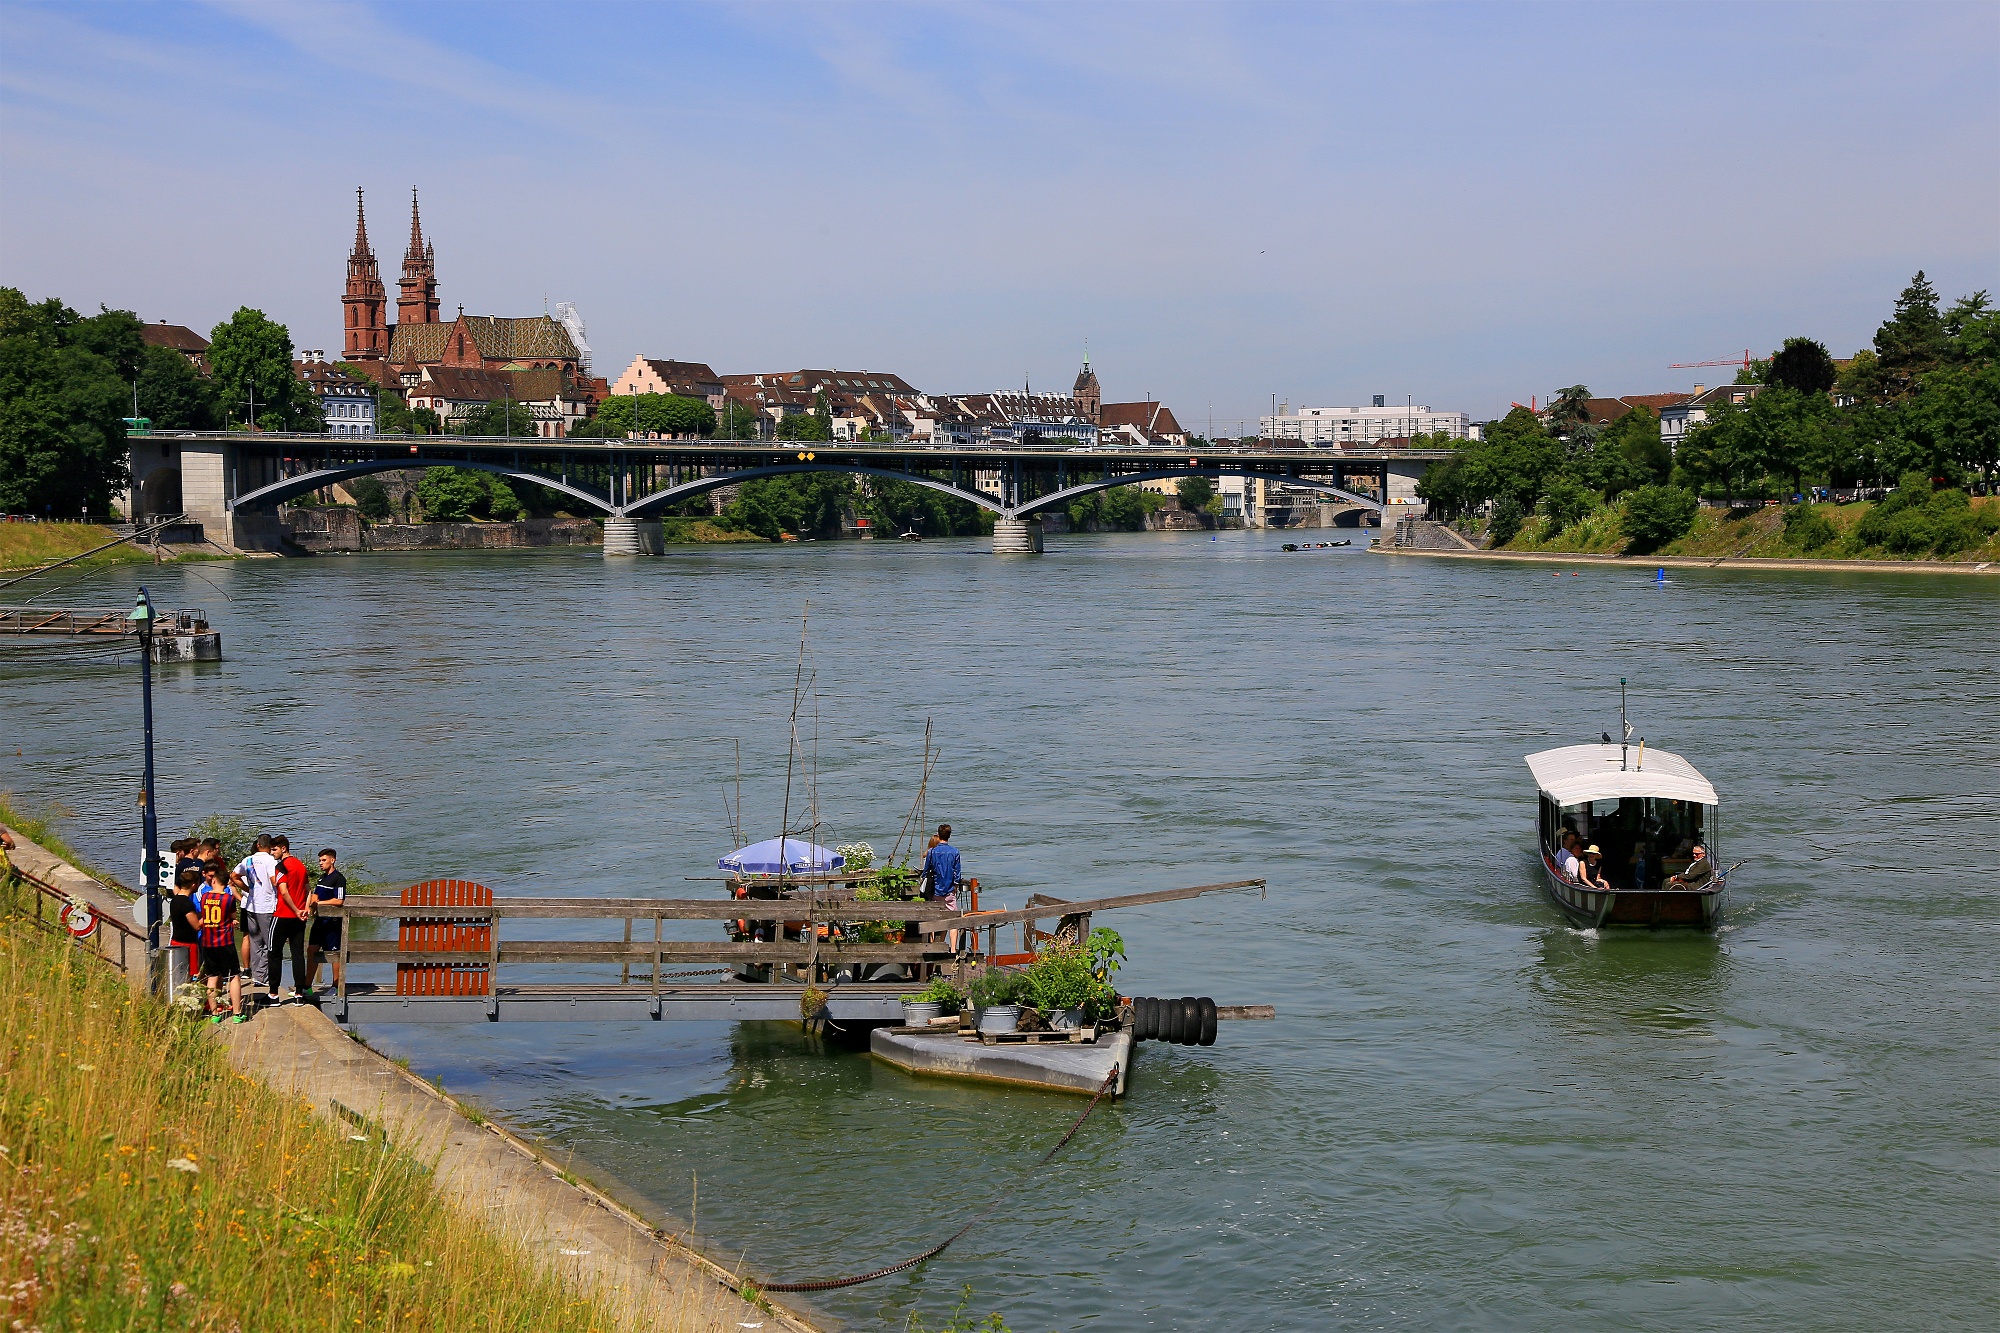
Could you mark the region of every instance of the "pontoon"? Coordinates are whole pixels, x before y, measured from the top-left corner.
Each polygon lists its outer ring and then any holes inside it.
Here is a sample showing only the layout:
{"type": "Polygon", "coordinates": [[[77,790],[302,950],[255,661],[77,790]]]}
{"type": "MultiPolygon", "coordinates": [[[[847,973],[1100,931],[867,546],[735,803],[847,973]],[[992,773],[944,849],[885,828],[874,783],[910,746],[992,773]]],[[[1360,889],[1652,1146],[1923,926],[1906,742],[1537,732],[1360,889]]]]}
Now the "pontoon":
{"type": "Polygon", "coordinates": [[[1692,846],[1704,845],[1710,867],[1719,867],[1719,798],[1710,782],[1680,755],[1644,747],[1603,742],[1541,751],[1525,758],[1539,787],[1539,844],[1546,888],[1555,905],[1573,922],[1594,927],[1610,925],[1714,927],[1720,918],[1727,889],[1727,873],[1720,871],[1692,888],[1671,881],[1688,868],[1692,846]],[[1590,886],[1562,872],[1558,860],[1564,831],[1575,831],[1583,845],[1602,849],[1597,874],[1610,885],[1609,890],[1590,886]]]}

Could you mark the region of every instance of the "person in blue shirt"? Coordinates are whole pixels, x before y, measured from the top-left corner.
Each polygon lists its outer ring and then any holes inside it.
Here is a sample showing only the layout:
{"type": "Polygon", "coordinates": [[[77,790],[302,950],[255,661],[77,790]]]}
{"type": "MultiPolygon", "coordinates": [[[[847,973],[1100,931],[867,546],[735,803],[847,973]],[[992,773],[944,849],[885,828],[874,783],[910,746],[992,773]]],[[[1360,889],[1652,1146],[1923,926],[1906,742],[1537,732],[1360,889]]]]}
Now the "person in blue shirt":
{"type": "Polygon", "coordinates": [[[961,878],[961,859],[957,850],[950,845],[951,827],[947,824],[941,824],[938,829],[936,842],[926,854],[923,870],[924,888],[923,896],[929,900],[945,902],[948,907],[956,908],[956,890],[961,878]]]}

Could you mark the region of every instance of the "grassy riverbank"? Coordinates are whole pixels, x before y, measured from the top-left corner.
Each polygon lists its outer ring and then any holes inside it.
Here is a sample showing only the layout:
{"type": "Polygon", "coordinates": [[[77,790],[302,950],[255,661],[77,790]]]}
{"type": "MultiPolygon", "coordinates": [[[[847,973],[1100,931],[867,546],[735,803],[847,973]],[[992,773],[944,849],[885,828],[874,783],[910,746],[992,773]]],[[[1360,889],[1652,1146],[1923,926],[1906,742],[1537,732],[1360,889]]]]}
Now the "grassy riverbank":
{"type": "Polygon", "coordinates": [[[664,542],[671,544],[696,544],[754,542],[765,542],[766,539],[753,532],[724,529],[710,519],[669,517],[662,520],[664,542]]]}
{"type": "Polygon", "coordinates": [[[1933,550],[1862,525],[1874,506],[1868,503],[1810,505],[1804,518],[1786,522],[1786,509],[1776,507],[1729,510],[1706,508],[1699,510],[1688,533],[1651,551],[1636,551],[1625,532],[1622,506],[1603,506],[1558,532],[1548,534],[1549,521],[1540,515],[1526,518],[1517,537],[1498,550],[1523,553],[1624,555],[1709,558],[1777,558],[1833,561],[1868,560],[1944,561],[1971,564],[2000,560],[2000,497],[1972,498],[1966,507],[1982,530],[1973,545],[1944,554],[1933,550]]]}
{"type": "MultiPolygon", "coordinates": [[[[30,569],[74,556],[116,540],[118,535],[105,526],[90,524],[18,523],[0,523],[0,571],[30,569]]],[[[142,563],[151,559],[150,554],[130,543],[108,549],[76,564],[77,569],[101,564],[142,563]]]]}

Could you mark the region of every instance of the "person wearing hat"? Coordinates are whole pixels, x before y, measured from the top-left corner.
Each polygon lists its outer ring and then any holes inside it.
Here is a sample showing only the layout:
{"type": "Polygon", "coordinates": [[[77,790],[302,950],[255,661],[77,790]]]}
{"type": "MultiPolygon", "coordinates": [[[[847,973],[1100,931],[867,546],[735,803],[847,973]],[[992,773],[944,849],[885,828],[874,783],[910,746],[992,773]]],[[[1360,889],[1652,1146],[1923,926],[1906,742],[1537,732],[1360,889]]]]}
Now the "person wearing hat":
{"type": "Polygon", "coordinates": [[[1601,870],[1602,853],[1600,847],[1592,843],[1587,848],[1577,870],[1577,877],[1583,886],[1594,890],[1607,891],[1613,887],[1601,870]]]}

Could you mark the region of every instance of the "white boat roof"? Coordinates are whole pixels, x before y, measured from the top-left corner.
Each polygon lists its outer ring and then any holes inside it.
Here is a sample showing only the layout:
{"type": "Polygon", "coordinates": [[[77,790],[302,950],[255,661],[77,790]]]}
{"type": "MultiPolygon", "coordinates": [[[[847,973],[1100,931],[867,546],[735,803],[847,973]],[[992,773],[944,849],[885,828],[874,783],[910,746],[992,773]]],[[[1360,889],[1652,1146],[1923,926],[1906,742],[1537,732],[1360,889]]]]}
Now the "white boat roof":
{"type": "Polygon", "coordinates": [[[1719,796],[1707,779],[1680,755],[1647,747],[1642,760],[1638,744],[1628,746],[1626,768],[1621,772],[1619,744],[1586,744],[1547,750],[1525,757],[1541,790],[1564,806],[1631,796],[1675,799],[1719,807],[1719,796]]]}

